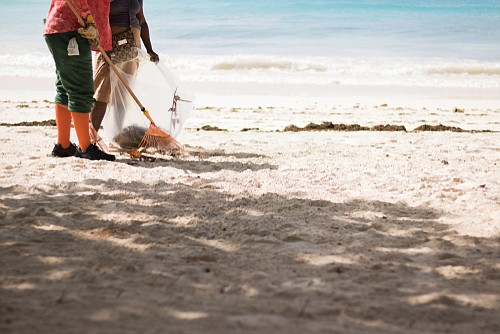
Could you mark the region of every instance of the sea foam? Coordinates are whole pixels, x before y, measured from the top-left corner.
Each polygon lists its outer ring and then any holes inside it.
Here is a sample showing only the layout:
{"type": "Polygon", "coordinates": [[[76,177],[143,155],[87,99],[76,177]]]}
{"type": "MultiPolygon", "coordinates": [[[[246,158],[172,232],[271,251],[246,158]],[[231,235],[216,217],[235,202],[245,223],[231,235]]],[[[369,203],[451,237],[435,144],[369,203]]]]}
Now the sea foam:
{"type": "MultiPolygon", "coordinates": [[[[194,82],[241,83],[280,83],[334,85],[379,85],[429,87],[476,88],[500,88],[500,62],[438,58],[430,59],[408,58],[302,57],[287,57],[263,55],[235,55],[221,56],[199,55],[175,55],[161,54],[161,59],[169,69],[178,75],[182,80],[194,82]]],[[[0,77],[47,78],[55,78],[55,65],[49,52],[20,55],[16,54],[0,54],[0,77]]]]}

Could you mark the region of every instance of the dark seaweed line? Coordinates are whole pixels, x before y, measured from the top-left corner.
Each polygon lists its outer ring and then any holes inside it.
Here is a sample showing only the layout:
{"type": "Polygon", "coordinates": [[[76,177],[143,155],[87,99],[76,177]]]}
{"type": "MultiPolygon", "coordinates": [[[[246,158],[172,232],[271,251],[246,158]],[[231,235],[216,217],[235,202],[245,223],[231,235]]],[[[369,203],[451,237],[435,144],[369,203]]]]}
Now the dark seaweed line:
{"type": "MultiPolygon", "coordinates": [[[[411,131],[408,131],[403,125],[394,125],[388,124],[371,126],[373,127],[362,126],[358,124],[335,124],[331,122],[324,122],[320,124],[310,123],[304,127],[299,127],[293,124],[284,128],[283,132],[325,131],[338,131],[343,132],[366,131],[380,131],[395,132],[399,131],[406,132],[445,132],[443,131],[470,133],[496,133],[499,131],[487,130],[465,130],[461,128],[443,125],[431,125],[425,124],[418,127],[411,131]]],[[[23,126],[56,126],[56,121],[52,118],[51,120],[14,123],[0,123],[0,126],[8,127],[23,126]]],[[[200,131],[229,131],[226,129],[222,129],[215,126],[206,125],[195,130],[200,131]]],[[[245,128],[240,131],[242,132],[253,131],[259,131],[259,128],[245,128]]],[[[279,129],[277,132],[281,132],[279,129]]]]}

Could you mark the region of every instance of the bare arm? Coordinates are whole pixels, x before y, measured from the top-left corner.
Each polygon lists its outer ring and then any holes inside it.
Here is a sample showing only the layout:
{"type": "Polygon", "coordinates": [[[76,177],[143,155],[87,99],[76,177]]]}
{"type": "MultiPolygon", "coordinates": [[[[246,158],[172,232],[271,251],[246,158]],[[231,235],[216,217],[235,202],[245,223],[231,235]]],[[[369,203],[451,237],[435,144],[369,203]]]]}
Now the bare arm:
{"type": "Polygon", "coordinates": [[[153,51],[152,44],[150,38],[150,36],[149,27],[145,18],[143,10],[143,6],[141,6],[141,8],[138,14],[137,15],[141,28],[141,38],[142,40],[146,50],[150,57],[150,60],[156,63],[159,61],[159,56],[153,51]]]}

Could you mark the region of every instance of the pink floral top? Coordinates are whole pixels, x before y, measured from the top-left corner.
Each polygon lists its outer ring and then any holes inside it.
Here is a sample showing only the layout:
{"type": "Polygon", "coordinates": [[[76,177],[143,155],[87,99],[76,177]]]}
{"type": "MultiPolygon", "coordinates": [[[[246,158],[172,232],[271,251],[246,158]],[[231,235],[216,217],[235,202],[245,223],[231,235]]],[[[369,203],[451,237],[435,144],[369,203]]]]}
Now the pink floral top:
{"type": "MultiPolygon", "coordinates": [[[[93,16],[98,30],[100,43],[103,48],[107,51],[112,49],[111,42],[111,31],[109,21],[110,0],[71,0],[74,6],[84,20],[91,12],[93,16]]],[[[43,34],[47,34],[62,33],[76,30],[81,27],[78,21],[65,0],[52,0],[51,3],[44,28],[43,34]]]]}

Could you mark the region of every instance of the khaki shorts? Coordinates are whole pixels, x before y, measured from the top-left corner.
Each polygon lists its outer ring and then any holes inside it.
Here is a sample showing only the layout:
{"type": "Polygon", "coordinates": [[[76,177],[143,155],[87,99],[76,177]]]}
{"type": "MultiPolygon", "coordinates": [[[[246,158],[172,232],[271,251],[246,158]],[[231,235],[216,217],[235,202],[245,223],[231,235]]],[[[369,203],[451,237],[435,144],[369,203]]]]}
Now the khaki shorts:
{"type": "MultiPolygon", "coordinates": [[[[110,72],[112,70],[100,52],[96,52],[94,67],[94,98],[100,102],[109,103],[110,99],[111,91],[111,87],[110,72]]],[[[138,65],[136,61],[129,61],[129,62],[118,64],[117,67],[126,73],[132,75],[136,73],[138,65]]],[[[137,37],[140,36],[140,30],[132,28],[137,42],[137,37]],[[138,31],[139,35],[136,35],[138,31]]]]}
{"type": "Polygon", "coordinates": [[[96,52],[96,57],[94,67],[94,98],[100,102],[109,103],[110,96],[111,92],[110,73],[110,66],[106,62],[104,58],[100,52],[96,52]]]}

